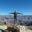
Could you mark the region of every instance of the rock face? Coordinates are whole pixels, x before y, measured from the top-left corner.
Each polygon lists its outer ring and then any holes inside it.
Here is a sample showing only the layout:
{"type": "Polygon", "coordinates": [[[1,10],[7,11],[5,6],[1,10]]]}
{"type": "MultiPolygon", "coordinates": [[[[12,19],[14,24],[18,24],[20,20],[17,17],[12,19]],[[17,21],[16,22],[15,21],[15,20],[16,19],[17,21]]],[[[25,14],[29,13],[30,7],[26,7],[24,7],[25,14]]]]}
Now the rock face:
{"type": "Polygon", "coordinates": [[[32,32],[32,30],[28,29],[27,26],[23,26],[19,25],[17,27],[19,28],[20,32],[32,32]]]}
{"type": "Polygon", "coordinates": [[[4,30],[7,29],[7,25],[0,25],[0,29],[4,30]]]}
{"type": "Polygon", "coordinates": [[[19,29],[15,29],[14,27],[8,27],[6,30],[14,32],[19,32],[19,29]]]}

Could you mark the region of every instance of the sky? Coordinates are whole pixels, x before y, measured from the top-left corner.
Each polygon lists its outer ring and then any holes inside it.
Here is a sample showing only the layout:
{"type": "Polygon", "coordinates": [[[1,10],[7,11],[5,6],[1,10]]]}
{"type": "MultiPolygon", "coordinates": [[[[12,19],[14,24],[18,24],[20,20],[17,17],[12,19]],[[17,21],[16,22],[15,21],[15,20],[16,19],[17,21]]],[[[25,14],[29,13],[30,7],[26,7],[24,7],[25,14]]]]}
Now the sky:
{"type": "Polygon", "coordinates": [[[0,15],[9,15],[9,13],[11,13],[15,11],[16,10],[18,12],[23,14],[24,15],[32,15],[32,0],[0,0],[0,15]]]}

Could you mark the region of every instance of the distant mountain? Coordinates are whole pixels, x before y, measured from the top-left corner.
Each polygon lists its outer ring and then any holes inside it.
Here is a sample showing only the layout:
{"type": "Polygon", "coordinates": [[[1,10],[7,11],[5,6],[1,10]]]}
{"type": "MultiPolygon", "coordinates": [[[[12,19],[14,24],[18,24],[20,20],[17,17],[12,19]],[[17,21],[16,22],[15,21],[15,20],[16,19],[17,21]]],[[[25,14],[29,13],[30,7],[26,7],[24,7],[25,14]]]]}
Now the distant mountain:
{"type": "MultiPolygon", "coordinates": [[[[0,15],[0,22],[13,22],[14,20],[14,16],[12,15],[0,15]]],[[[18,19],[21,17],[17,16],[17,20],[18,19]]]]}
{"type": "MultiPolygon", "coordinates": [[[[31,23],[32,20],[31,19],[30,20],[27,20],[28,19],[28,17],[30,17],[31,18],[32,16],[26,16],[24,17],[24,16],[21,16],[19,15],[17,16],[17,22],[18,24],[23,24],[25,25],[31,23]],[[31,21],[30,20],[31,20],[31,21]]],[[[14,16],[13,15],[0,15],[0,22],[5,22],[10,24],[10,23],[14,23],[14,16]]]]}

